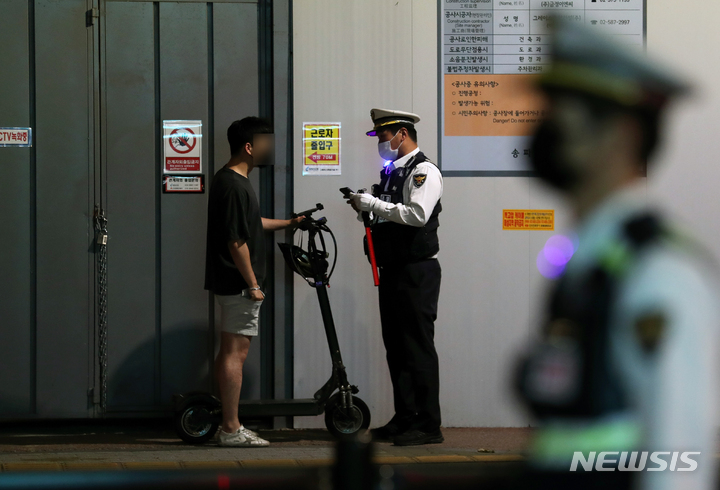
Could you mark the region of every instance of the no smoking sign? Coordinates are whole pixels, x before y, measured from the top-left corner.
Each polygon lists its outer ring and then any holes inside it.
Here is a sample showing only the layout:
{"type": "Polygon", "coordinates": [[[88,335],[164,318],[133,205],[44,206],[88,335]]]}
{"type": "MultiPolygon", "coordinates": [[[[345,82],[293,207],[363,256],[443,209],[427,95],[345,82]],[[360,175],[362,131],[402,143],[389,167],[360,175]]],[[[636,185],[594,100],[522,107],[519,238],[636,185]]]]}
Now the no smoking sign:
{"type": "Polygon", "coordinates": [[[163,122],[164,156],[164,173],[202,173],[202,122],[198,120],[167,120],[163,122]]]}

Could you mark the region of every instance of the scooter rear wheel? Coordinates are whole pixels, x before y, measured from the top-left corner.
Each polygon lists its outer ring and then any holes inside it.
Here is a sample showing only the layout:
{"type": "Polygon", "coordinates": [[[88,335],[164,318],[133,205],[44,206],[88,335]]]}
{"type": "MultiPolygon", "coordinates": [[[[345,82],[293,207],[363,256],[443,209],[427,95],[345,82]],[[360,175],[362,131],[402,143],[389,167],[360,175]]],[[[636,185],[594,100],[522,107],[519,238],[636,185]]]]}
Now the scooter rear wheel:
{"type": "Polygon", "coordinates": [[[369,428],[370,422],[370,412],[365,402],[356,396],[352,396],[352,400],[353,406],[348,410],[343,408],[341,402],[340,393],[336,393],[327,402],[325,408],[325,423],[328,431],[338,438],[344,438],[352,436],[361,431],[369,428]]]}
{"type": "Polygon", "coordinates": [[[174,415],[175,429],[179,437],[184,441],[191,444],[201,444],[206,442],[212,438],[216,433],[219,426],[218,422],[213,420],[212,412],[215,408],[209,403],[205,402],[189,403],[174,415]]]}

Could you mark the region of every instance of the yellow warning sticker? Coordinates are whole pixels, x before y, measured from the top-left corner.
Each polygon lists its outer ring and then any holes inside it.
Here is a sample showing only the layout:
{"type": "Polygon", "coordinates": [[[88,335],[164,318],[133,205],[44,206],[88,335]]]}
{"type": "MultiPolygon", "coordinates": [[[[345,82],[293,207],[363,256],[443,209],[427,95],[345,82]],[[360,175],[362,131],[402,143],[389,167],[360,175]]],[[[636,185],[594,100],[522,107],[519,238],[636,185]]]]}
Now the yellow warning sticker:
{"type": "Polygon", "coordinates": [[[340,150],[340,132],[341,126],[339,122],[337,123],[304,123],[303,128],[303,144],[304,150],[303,175],[340,175],[341,171],[340,150]]]}
{"type": "Polygon", "coordinates": [[[517,210],[503,209],[503,230],[554,230],[554,210],[517,210]]]}

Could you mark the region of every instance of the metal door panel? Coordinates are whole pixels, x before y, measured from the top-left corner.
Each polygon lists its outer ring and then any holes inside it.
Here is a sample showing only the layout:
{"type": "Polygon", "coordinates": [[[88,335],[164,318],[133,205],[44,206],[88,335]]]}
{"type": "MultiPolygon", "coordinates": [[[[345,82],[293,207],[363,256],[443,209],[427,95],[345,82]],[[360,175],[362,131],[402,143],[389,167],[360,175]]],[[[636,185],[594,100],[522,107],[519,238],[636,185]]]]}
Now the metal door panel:
{"type": "Polygon", "coordinates": [[[257,68],[258,64],[257,41],[257,4],[214,4],[213,36],[214,40],[214,74],[215,156],[216,170],[228,161],[230,154],[226,131],[228,126],[235,120],[258,114],[258,77],[257,68]]]}
{"type": "Polygon", "coordinates": [[[156,269],[159,265],[156,261],[156,200],[160,192],[158,182],[159,164],[156,160],[155,75],[155,52],[153,4],[136,2],[108,2],[105,14],[105,75],[104,136],[107,177],[107,207],[110,234],[108,244],[108,354],[109,358],[108,409],[125,411],[152,408],[158,401],[155,396],[159,367],[156,361],[159,343],[156,313],[156,269]]]}
{"type": "MultiPolygon", "coordinates": [[[[32,316],[32,283],[31,276],[34,264],[32,252],[31,180],[34,176],[31,167],[31,148],[0,148],[0,180],[2,184],[0,199],[0,357],[4,368],[0,369],[0,416],[27,414],[34,410],[34,322],[32,316]]],[[[9,0],[3,2],[0,20],[0,65],[2,72],[0,79],[0,127],[30,127],[30,67],[28,7],[26,0],[9,0]]]]}
{"type": "MultiPolygon", "coordinates": [[[[165,194],[161,195],[160,247],[162,259],[161,274],[161,402],[168,403],[173,394],[185,391],[210,389],[209,328],[208,294],[204,291],[205,245],[205,234],[207,207],[207,194],[165,194]]],[[[160,3],[159,8],[161,112],[163,120],[181,119],[202,120],[204,136],[208,120],[208,39],[207,4],[191,3],[176,4],[160,3]]],[[[207,174],[208,140],[203,136],[203,172],[207,174]]]]}
{"type": "Polygon", "coordinates": [[[89,157],[88,96],[89,80],[87,30],[85,23],[86,0],[38,0],[35,5],[36,39],[36,126],[35,137],[37,161],[37,415],[68,416],[85,416],[88,412],[87,390],[90,383],[88,333],[91,329],[92,306],[89,300],[93,257],[90,246],[93,238],[91,219],[91,166],[89,157]]]}
{"type": "MultiPolygon", "coordinates": [[[[106,1],[105,6],[103,130],[107,171],[107,204],[110,234],[108,246],[109,275],[110,375],[109,408],[123,412],[168,407],[172,393],[212,389],[211,370],[214,357],[215,332],[211,325],[214,311],[210,295],[203,289],[207,195],[213,174],[229,157],[226,129],[231,121],[257,113],[258,95],[257,56],[257,4],[162,3],[106,1]],[[203,172],[206,177],[206,194],[164,194],[160,192],[162,140],[158,132],[163,119],[198,119],[203,121],[203,172]]],[[[258,358],[247,363],[243,398],[259,397],[259,345],[252,344],[251,355],[258,358]]]]}

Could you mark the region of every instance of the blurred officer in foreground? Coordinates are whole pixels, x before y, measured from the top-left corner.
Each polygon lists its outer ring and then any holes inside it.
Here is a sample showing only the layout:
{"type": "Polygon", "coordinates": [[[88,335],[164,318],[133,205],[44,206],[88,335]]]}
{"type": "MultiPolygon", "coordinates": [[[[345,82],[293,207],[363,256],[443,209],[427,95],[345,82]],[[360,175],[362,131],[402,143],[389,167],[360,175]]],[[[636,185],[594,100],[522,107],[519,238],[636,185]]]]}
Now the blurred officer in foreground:
{"type": "Polygon", "coordinates": [[[378,137],[378,152],[387,165],[380,173],[380,184],[373,186],[373,192],[352,194],[348,202],[357,211],[372,213],[371,229],[377,263],[380,269],[379,299],[382,333],[393,388],[395,415],[385,426],[371,430],[374,440],[392,440],[397,445],[419,445],[443,442],[439,397],[439,381],[438,358],[434,343],[434,331],[441,279],[441,268],[437,259],[439,244],[437,232],[443,186],[441,171],[418,149],[415,125],[420,119],[416,114],[393,110],[373,109],[371,115],[374,127],[366,135],[378,137]]]}
{"type": "Polygon", "coordinates": [[[540,178],[565,196],[577,219],[578,248],[555,287],[538,341],[529,348],[519,364],[515,387],[540,425],[530,449],[530,468],[526,488],[630,488],[648,490],[714,488],[715,420],[717,377],[718,283],[715,264],[698,245],[683,236],[644,198],[644,171],[658,140],[661,116],[669,100],[687,89],[671,72],[581,26],[557,22],[554,38],[554,64],[540,78],[540,85],[549,102],[549,114],[537,131],[532,150],[533,167],[540,178]]]}

